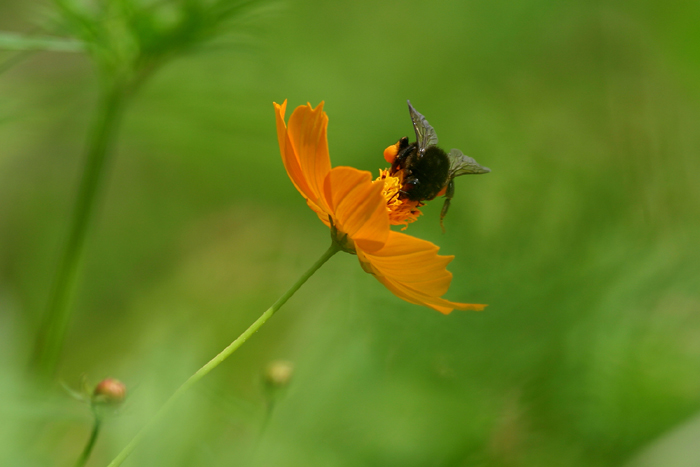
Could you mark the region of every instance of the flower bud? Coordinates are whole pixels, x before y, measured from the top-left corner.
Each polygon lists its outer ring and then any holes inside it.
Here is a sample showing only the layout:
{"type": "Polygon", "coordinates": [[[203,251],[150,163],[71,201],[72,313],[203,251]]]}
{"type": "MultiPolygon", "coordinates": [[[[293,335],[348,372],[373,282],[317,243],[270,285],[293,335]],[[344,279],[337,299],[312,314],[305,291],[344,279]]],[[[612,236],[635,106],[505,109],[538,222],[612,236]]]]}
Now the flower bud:
{"type": "Polygon", "coordinates": [[[107,378],[98,383],[93,392],[93,396],[92,397],[93,403],[100,403],[110,405],[118,405],[125,399],[126,393],[126,386],[119,380],[111,378],[107,378]]]}
{"type": "Polygon", "coordinates": [[[280,388],[286,386],[289,382],[293,373],[293,364],[288,361],[278,360],[270,363],[266,369],[264,376],[266,384],[272,388],[280,388]]]}

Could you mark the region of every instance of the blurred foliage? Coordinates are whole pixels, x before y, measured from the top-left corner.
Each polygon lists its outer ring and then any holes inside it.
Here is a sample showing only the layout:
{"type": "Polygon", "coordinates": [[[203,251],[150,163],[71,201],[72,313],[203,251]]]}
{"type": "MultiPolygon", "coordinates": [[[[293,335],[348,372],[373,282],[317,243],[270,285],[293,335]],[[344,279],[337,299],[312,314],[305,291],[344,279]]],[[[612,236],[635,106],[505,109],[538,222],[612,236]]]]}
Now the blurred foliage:
{"type": "Polygon", "coordinates": [[[221,41],[222,37],[237,31],[259,2],[250,0],[55,0],[56,14],[50,22],[53,29],[81,40],[107,77],[114,77],[142,79],[141,74],[147,74],[175,55],[196,50],[216,39],[221,41]]]}
{"type": "MultiPolygon", "coordinates": [[[[328,234],[291,185],[279,160],[271,102],[289,98],[290,106],[326,100],[332,162],[374,171],[383,166],[382,149],[412,131],[405,104],[407,97],[430,120],[445,147],[457,147],[492,169],[491,175],[459,178],[443,236],[438,223],[440,202],[425,207],[425,216],[407,232],[437,243],[445,254],[454,254],[451,299],[491,304],[485,312],[443,315],[400,301],[363,272],[351,255],[336,256],[314,276],[269,324],[196,389],[125,465],[432,466],[695,466],[700,455],[691,435],[700,405],[700,121],[700,5],[692,2],[495,2],[476,0],[426,5],[422,2],[294,2],[242,29],[250,34],[244,47],[209,47],[164,67],[144,87],[126,114],[98,221],[87,245],[85,270],[59,376],[73,387],[85,373],[94,381],[110,375],[126,382],[130,394],[119,417],[106,424],[89,465],[105,465],[186,377],[240,333],[328,247],[328,234]],[[275,358],[294,362],[295,374],[267,421],[263,372],[275,358]]],[[[99,85],[84,56],[38,53],[0,75],[0,465],[68,465],[76,459],[90,431],[90,412],[57,389],[36,387],[23,373],[47,295],[81,165],[80,151],[99,85]]],[[[212,37],[195,8],[186,15],[173,15],[169,6],[209,5],[201,2],[153,2],[149,15],[124,0],[101,10],[84,3],[60,3],[90,18],[109,18],[116,26],[97,30],[85,25],[82,38],[120,63],[149,60],[212,37]]],[[[35,8],[22,1],[0,3],[0,28],[10,32],[28,32],[35,8]]]]}
{"type": "MultiPolygon", "coordinates": [[[[114,140],[127,99],[145,80],[151,73],[177,54],[195,49],[224,31],[222,25],[239,19],[255,2],[251,0],[187,0],[181,1],[105,0],[54,0],[58,20],[52,29],[65,30],[69,35],[79,38],[78,42],[98,66],[101,87],[97,108],[86,146],[84,166],[63,250],[57,265],[44,319],[37,335],[32,366],[36,369],[35,373],[44,377],[55,373],[73,308],[72,298],[75,292],[77,279],[84,255],[84,246],[102,190],[105,168],[109,164],[114,140]]],[[[28,47],[25,52],[35,51],[37,39],[30,35],[23,40],[28,47]]],[[[47,50],[57,50],[56,44],[67,40],[58,38],[43,41],[49,43],[47,50]]],[[[6,69],[23,57],[17,55],[2,67],[6,69]]]]}

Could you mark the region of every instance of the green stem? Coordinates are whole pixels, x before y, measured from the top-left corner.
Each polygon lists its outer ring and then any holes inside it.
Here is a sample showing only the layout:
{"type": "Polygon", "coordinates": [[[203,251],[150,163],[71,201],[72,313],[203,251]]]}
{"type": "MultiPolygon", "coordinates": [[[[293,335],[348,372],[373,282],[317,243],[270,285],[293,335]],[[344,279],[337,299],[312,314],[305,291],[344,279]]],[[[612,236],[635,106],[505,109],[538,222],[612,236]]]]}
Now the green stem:
{"type": "Polygon", "coordinates": [[[108,467],[117,467],[125,460],[151,428],[162,419],[179,398],[201,379],[226,359],[252,336],[283,304],[330,258],[341,249],[335,242],[331,246],[307,272],[298,279],[296,283],[267,310],[237,338],[217,355],[193,374],[176,390],[155,415],[134,437],[113,460],[108,467]]]}
{"type": "Polygon", "coordinates": [[[77,461],[74,467],[84,467],[93,449],[99,434],[101,426],[101,417],[95,411],[94,416],[94,424],[92,432],[90,437],[81,455],[77,461]]]}
{"type": "Polygon", "coordinates": [[[88,142],[83,173],[74,207],[68,236],[56,270],[43,322],[38,334],[33,357],[33,362],[40,375],[47,378],[52,376],[56,368],[70,318],[72,296],[76,287],[81,260],[89,227],[94,216],[96,202],[104,177],[105,169],[125,101],[125,85],[119,81],[103,86],[96,119],[88,142]]]}
{"type": "Polygon", "coordinates": [[[25,59],[36,53],[36,51],[30,50],[18,51],[15,55],[14,55],[4,61],[4,62],[0,63],[0,74],[5,72],[13,67],[25,59]]]}

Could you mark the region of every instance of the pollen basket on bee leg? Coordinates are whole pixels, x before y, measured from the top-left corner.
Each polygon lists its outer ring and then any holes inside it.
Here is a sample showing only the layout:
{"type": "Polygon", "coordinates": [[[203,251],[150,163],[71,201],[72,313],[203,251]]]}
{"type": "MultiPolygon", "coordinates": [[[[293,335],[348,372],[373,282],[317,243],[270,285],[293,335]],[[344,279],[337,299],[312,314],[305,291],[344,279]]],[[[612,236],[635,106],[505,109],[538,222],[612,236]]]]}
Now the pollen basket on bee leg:
{"type": "Polygon", "coordinates": [[[384,150],[384,157],[387,162],[387,163],[392,164],[396,158],[397,154],[398,156],[400,142],[397,142],[397,143],[388,147],[384,150]]]}

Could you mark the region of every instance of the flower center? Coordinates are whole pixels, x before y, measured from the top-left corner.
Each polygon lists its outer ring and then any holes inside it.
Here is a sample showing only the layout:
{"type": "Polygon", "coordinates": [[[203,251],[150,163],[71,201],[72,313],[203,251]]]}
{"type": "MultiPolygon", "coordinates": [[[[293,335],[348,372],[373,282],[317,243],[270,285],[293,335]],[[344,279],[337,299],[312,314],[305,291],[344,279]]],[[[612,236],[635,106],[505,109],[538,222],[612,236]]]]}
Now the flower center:
{"type": "Polygon", "coordinates": [[[393,176],[388,169],[380,169],[380,174],[378,178],[374,180],[374,183],[383,183],[383,188],[382,193],[386,201],[387,208],[389,215],[390,224],[395,225],[404,225],[403,230],[407,228],[409,223],[415,222],[422,213],[418,208],[424,204],[419,201],[413,201],[400,197],[400,192],[402,185],[402,170],[393,176]]]}

